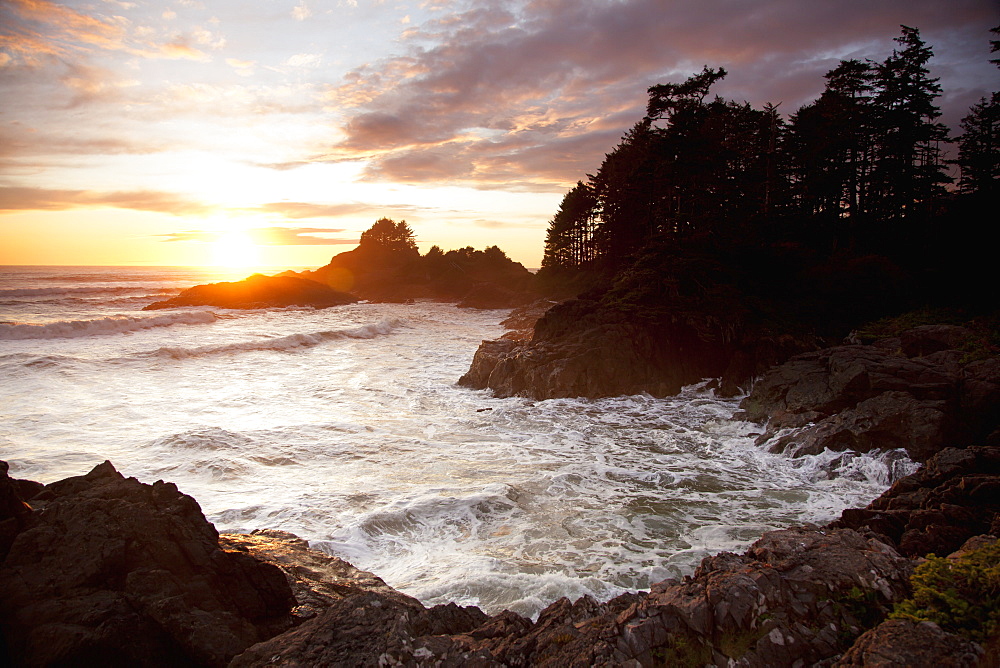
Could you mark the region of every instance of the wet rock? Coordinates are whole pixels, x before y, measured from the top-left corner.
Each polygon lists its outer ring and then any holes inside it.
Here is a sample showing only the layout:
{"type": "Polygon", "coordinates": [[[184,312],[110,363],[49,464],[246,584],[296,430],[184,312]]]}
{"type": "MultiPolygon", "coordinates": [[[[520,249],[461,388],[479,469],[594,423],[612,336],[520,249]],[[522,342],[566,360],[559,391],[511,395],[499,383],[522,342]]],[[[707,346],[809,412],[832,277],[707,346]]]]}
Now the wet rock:
{"type": "Polygon", "coordinates": [[[389,587],[382,579],[371,573],[359,569],[340,558],[310,549],[306,541],[288,532],[267,529],[254,531],[250,534],[220,534],[219,543],[224,550],[245,552],[258,561],[275,566],[285,574],[297,602],[294,612],[298,617],[307,618],[315,616],[338,600],[361,591],[372,591],[408,607],[419,609],[423,607],[418,601],[389,587]]]}
{"type": "Polygon", "coordinates": [[[542,399],[562,397],[600,397],[647,392],[660,397],[675,394],[684,386],[706,377],[722,375],[729,357],[714,354],[714,347],[702,341],[694,330],[681,324],[671,329],[661,328],[655,330],[630,320],[625,314],[602,308],[594,301],[575,299],[554,306],[536,323],[532,341],[513,346],[503,341],[483,342],[468,373],[460,379],[459,384],[476,389],[492,389],[496,396],[505,397],[519,395],[542,399]]]}
{"type": "Polygon", "coordinates": [[[156,302],[146,306],[143,310],[153,310],[179,307],[205,305],[236,309],[276,308],[292,306],[311,306],[317,308],[324,308],[352,303],[358,300],[351,295],[334,290],[326,285],[307,279],[290,276],[276,276],[272,277],[256,274],[238,282],[224,282],[195,286],[170,299],[156,302]]]}
{"type": "Polygon", "coordinates": [[[847,509],[831,527],[847,527],[860,531],[872,531],[881,535],[907,556],[916,557],[931,553],[946,555],[958,549],[970,538],[983,534],[1000,535],[1000,447],[973,447],[963,449],[947,448],[930,458],[921,470],[900,480],[864,509],[847,509]]]}
{"type": "Polygon", "coordinates": [[[253,666],[334,666],[436,665],[443,666],[501,666],[487,653],[464,649],[452,636],[470,631],[486,619],[486,615],[475,608],[461,608],[453,604],[426,609],[405,604],[395,598],[372,591],[359,591],[349,596],[336,600],[318,616],[279,636],[253,646],[235,658],[230,665],[234,668],[253,666]]]}
{"type": "Polygon", "coordinates": [[[931,622],[919,622],[901,619],[890,619],[862,635],[845,655],[833,665],[839,668],[905,668],[915,666],[937,666],[943,668],[971,668],[978,665],[982,655],[982,649],[959,635],[946,632],[931,622]]]}
{"type": "Polygon", "coordinates": [[[795,454],[815,454],[825,449],[867,451],[876,448],[905,448],[911,457],[922,462],[944,447],[983,442],[1000,426],[1000,360],[990,359],[965,364],[961,351],[939,349],[966,336],[965,329],[933,326],[904,332],[900,340],[906,342],[903,349],[923,355],[909,358],[891,346],[865,345],[839,346],[796,356],[767,373],[744,399],[738,417],[758,422],[768,421],[768,428],[756,442],[767,445],[774,451],[786,451],[795,454]]]}
{"type": "Polygon", "coordinates": [[[95,665],[220,666],[251,644],[288,627],[293,597],[281,571],[244,553],[229,553],[220,549],[214,527],[204,518],[197,503],[170,483],[147,485],[119,474],[108,461],[87,474],[48,485],[32,499],[35,508],[26,527],[17,534],[0,568],[0,621],[8,650],[15,665],[95,665]]]}

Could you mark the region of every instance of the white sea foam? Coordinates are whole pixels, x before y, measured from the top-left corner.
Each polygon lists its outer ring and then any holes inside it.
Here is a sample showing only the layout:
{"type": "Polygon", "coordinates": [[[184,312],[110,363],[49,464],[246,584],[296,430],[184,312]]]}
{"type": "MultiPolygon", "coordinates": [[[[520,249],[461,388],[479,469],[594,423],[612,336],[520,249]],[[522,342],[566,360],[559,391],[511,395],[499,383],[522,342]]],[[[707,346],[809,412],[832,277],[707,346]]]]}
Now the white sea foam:
{"type": "MultiPolygon", "coordinates": [[[[0,339],[2,427],[0,445],[16,476],[49,481],[82,473],[105,459],[146,483],[166,478],[194,497],[220,530],[282,529],[296,533],[428,603],[457,602],[532,615],[557,598],[589,594],[601,599],[691,572],[701,558],[723,549],[740,551],[770,528],[834,520],[845,507],[863,506],[914,465],[900,453],[826,453],[796,458],[754,445],[755,426],[729,419],[739,403],[692,387],[667,400],[643,395],[596,400],[499,398],[455,386],[481,340],[498,337],[505,312],[465,310],[442,304],[354,304],[336,308],[151,314],[122,308],[122,295],[109,293],[106,300],[69,305],[25,298],[23,305],[0,305],[0,321],[43,322],[30,332],[47,332],[52,338],[0,339]],[[85,333],[69,339],[55,335],[75,321],[85,333]],[[171,327],[180,316],[211,327],[171,327]]],[[[125,281],[133,270],[117,270],[113,280],[125,281]]],[[[27,289],[49,285],[21,283],[27,289]]]]}
{"type": "Polygon", "coordinates": [[[196,311],[150,316],[138,316],[112,315],[94,319],[78,320],[65,320],[41,324],[27,323],[0,323],[0,340],[19,340],[73,338],[105,336],[134,332],[147,329],[177,325],[195,325],[215,322],[217,318],[213,313],[205,311],[196,311]]]}

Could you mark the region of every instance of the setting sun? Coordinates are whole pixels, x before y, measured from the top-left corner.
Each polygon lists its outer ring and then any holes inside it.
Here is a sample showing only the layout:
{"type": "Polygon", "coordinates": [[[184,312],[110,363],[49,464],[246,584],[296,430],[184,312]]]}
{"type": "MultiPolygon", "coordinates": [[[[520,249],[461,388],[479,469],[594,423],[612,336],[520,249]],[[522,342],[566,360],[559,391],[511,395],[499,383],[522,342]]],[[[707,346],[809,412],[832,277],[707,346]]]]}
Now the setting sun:
{"type": "Polygon", "coordinates": [[[222,267],[243,268],[256,266],[260,264],[260,249],[254,241],[248,234],[241,232],[229,232],[220,236],[217,240],[213,242],[212,255],[214,265],[222,267]]]}

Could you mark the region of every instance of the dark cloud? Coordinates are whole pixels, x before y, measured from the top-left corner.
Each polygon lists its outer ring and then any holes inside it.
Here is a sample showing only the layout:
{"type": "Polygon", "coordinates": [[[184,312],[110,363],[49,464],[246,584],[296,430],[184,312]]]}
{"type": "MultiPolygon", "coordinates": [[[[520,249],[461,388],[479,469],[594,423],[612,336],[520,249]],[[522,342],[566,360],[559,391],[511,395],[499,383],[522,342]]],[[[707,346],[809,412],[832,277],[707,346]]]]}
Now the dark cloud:
{"type": "Polygon", "coordinates": [[[948,123],[989,88],[981,73],[996,73],[987,65],[988,31],[1000,18],[992,0],[904,0],[817,2],[766,0],[750,3],[727,0],[704,0],[698,3],[663,0],[602,1],[540,0],[523,3],[479,2],[407,33],[413,49],[405,55],[356,69],[331,96],[338,103],[357,108],[343,128],[346,137],[331,157],[361,153],[370,158],[369,177],[413,182],[451,180],[506,186],[513,175],[517,181],[571,183],[595,167],[624,131],[644,114],[645,88],[657,82],[682,80],[705,64],[727,67],[731,75],[714,92],[755,105],[781,102],[785,114],[814,99],[824,87],[823,74],[847,57],[883,59],[892,49],[901,24],[916,26],[940,57],[931,64],[946,89],[964,90],[941,99],[948,123]]]}
{"type": "MultiPolygon", "coordinates": [[[[336,236],[346,231],[342,228],[289,228],[277,226],[261,228],[254,228],[241,231],[259,245],[349,245],[358,243],[357,237],[345,238],[336,236]]],[[[224,231],[190,230],[159,235],[164,242],[191,241],[210,243],[216,241],[229,233],[224,231]]]]}
{"type": "Polygon", "coordinates": [[[41,210],[64,210],[78,208],[108,207],[165,213],[176,215],[198,215],[210,212],[213,207],[170,193],[142,190],[104,193],[84,190],[69,190],[23,187],[0,187],[0,211],[41,210]]]}

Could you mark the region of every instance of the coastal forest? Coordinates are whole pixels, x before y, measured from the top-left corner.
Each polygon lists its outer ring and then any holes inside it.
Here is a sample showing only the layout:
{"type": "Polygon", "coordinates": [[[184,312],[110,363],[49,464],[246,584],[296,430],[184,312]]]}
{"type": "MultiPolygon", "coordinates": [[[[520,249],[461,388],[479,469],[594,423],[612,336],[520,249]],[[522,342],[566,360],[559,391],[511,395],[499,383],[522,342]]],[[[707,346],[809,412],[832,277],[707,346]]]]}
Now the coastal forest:
{"type": "Polygon", "coordinates": [[[842,336],[866,319],[923,306],[947,305],[983,310],[980,298],[991,273],[1000,159],[1000,92],[969,109],[957,138],[939,120],[942,89],[927,67],[934,54],[915,27],[902,26],[895,50],[883,61],[846,59],[825,75],[825,88],[819,98],[784,117],[778,101],[759,107],[711,95],[711,88],[728,74],[724,68],[706,68],[682,82],[649,87],[647,111],[605,158],[599,169],[567,192],[548,227],[540,280],[552,289],[593,287],[616,307],[633,307],[647,318],[668,305],[674,312],[687,295],[709,307],[717,300],[719,318],[738,300],[778,317],[784,327],[800,322],[825,334],[842,336]]]}

